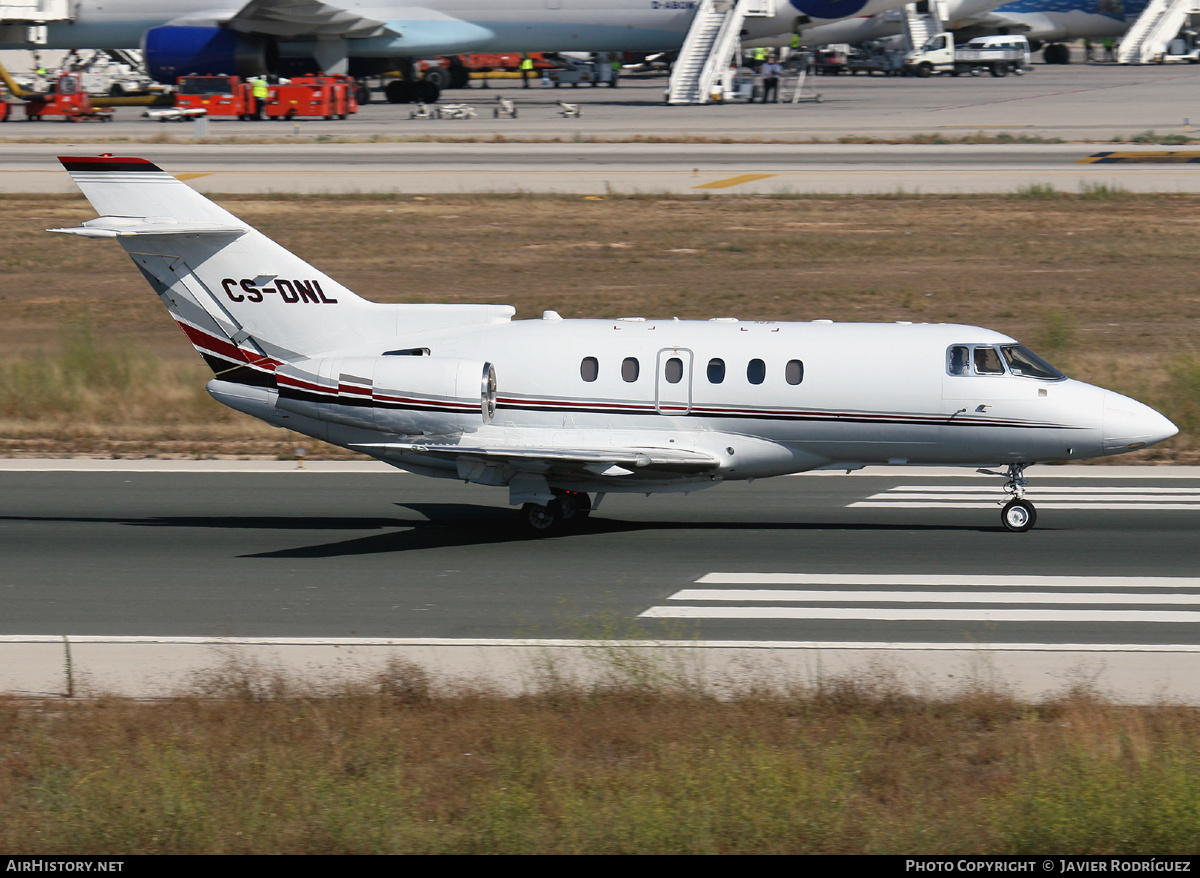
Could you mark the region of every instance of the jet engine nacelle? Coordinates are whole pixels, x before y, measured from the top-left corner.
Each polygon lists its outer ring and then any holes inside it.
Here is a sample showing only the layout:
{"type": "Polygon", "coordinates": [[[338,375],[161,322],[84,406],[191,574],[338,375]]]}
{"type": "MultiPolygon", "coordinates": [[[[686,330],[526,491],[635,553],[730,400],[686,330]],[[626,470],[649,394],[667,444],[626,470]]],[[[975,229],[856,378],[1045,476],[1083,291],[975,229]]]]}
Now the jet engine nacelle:
{"type": "Polygon", "coordinates": [[[236,75],[244,78],[273,72],[278,62],[278,49],[274,41],[267,37],[243,34],[220,27],[165,25],[148,30],[142,39],[142,49],[148,72],[158,82],[172,84],[182,75],[236,75]]]}
{"type": "Polygon", "coordinates": [[[329,422],[401,434],[438,433],[474,428],[490,422],[496,410],[496,372],[490,363],[467,359],[401,355],[374,357],[334,357],[280,365],[275,372],[278,389],[277,409],[329,422]]]}

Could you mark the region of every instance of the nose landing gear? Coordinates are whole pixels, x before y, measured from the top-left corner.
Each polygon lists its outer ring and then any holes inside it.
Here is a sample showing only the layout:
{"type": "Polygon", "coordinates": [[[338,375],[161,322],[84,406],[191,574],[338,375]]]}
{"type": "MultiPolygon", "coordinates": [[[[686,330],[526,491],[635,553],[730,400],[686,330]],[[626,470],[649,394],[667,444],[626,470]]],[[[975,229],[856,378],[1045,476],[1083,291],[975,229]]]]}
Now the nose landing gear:
{"type": "Polygon", "coordinates": [[[1007,480],[1003,489],[1010,495],[1010,499],[1004,503],[1001,513],[1001,521],[1006,529],[1013,532],[1026,532],[1036,524],[1037,513],[1033,504],[1024,498],[1024,493],[1027,482],[1023,474],[1028,464],[1009,464],[1006,474],[984,469],[976,470],[982,474],[1007,476],[1007,480]]]}

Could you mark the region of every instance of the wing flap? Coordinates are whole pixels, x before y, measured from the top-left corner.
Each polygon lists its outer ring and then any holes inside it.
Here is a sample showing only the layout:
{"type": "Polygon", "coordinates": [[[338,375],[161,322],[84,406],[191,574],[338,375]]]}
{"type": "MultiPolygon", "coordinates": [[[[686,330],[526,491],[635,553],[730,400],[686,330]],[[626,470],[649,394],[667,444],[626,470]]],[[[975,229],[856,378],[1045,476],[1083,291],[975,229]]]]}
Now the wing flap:
{"type": "Polygon", "coordinates": [[[649,469],[679,473],[701,473],[717,469],[720,461],[704,453],[658,447],[598,449],[522,446],[477,446],[450,444],[389,442],[360,444],[353,446],[366,451],[387,451],[433,455],[447,459],[467,458],[509,464],[519,469],[537,467],[581,469],[596,475],[612,476],[633,475],[639,470],[649,469]]]}

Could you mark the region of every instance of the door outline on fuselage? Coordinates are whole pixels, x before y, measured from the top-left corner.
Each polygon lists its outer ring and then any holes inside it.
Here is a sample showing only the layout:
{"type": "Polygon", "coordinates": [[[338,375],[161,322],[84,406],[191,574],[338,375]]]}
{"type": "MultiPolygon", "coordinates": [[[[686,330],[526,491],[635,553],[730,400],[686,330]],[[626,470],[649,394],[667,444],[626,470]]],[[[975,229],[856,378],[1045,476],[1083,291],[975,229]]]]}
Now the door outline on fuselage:
{"type": "Polygon", "coordinates": [[[659,414],[682,416],[689,414],[692,408],[692,379],[693,353],[690,349],[680,348],[664,348],[658,352],[656,360],[655,391],[655,409],[659,414]],[[682,374],[677,382],[668,381],[667,371],[668,365],[672,359],[680,359],[682,367],[682,374]]]}

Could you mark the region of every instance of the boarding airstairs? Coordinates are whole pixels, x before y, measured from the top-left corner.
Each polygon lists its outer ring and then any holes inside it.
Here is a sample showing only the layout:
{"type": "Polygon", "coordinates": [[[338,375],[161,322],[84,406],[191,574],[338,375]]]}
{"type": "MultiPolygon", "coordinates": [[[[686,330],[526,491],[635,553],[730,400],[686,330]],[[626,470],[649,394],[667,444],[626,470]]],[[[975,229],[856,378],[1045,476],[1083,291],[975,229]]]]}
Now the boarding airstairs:
{"type": "Polygon", "coordinates": [[[945,30],[944,24],[948,16],[945,0],[928,0],[928,2],[907,4],[903,9],[903,30],[908,44],[907,51],[912,51],[921,48],[929,39],[945,30]]]}
{"type": "Polygon", "coordinates": [[[46,23],[56,21],[73,20],[72,8],[73,4],[68,0],[0,0],[0,42],[23,42],[35,47],[46,42],[46,23]]]}
{"type": "Polygon", "coordinates": [[[724,71],[728,69],[735,53],[739,50],[742,26],[746,17],[765,17],[773,14],[773,4],[768,0],[701,0],[686,38],[673,66],[667,90],[667,103],[672,104],[703,104],[711,100],[713,89],[724,71]]]}
{"type": "Polygon", "coordinates": [[[1182,28],[1189,14],[1200,12],[1200,0],[1150,0],[1146,7],[1121,40],[1117,55],[1117,62],[1123,64],[1142,64],[1154,61],[1166,53],[1168,45],[1182,28]]]}

